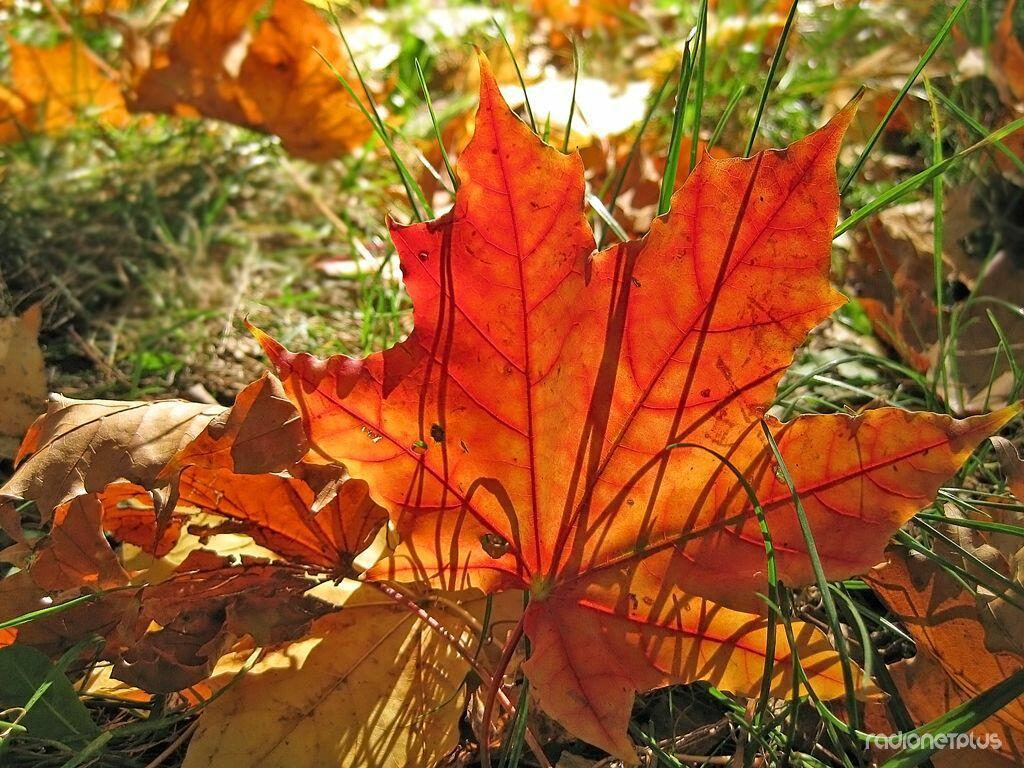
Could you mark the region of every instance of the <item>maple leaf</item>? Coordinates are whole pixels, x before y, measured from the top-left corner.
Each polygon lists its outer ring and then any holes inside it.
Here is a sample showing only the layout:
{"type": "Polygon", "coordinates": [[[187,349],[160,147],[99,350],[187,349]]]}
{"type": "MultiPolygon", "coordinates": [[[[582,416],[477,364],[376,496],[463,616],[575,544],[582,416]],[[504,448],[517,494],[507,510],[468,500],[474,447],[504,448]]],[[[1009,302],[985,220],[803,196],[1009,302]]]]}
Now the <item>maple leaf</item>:
{"type": "MultiPolygon", "coordinates": [[[[839,207],[834,163],[852,108],[786,150],[761,152],[748,160],[704,158],[646,237],[593,255],[594,238],[583,214],[583,170],[579,158],[547,148],[505,105],[484,61],[475,135],[459,160],[460,185],[452,212],[434,222],[390,227],[414,307],[415,328],[405,342],[363,359],[296,354],[256,332],[303,417],[315,460],[345,465],[393,515],[402,541],[393,558],[370,575],[431,582],[444,588],[525,589],[532,595],[524,622],[533,652],[524,668],[542,707],[575,734],[628,761],[636,756],[625,733],[634,693],[674,682],[707,679],[744,696],[757,694],[764,655],[765,625],[752,611],[763,610],[756,593],[765,589],[766,556],[754,509],[733,473],[701,445],[725,457],[749,479],[766,511],[781,580],[796,587],[814,579],[790,490],[780,477],[761,423],[781,376],[808,332],[843,301],[828,281],[830,246],[839,207]]],[[[806,416],[785,424],[767,419],[803,502],[823,565],[831,579],[852,576],[880,561],[888,537],[926,503],[983,438],[1013,417],[1015,408],[967,421],[886,408],[859,415],[806,416]]],[[[826,656],[816,634],[798,625],[798,635],[816,651],[821,673],[813,683],[825,699],[840,694],[835,656],[826,656]]],[[[782,649],[775,669],[789,664],[788,648],[782,649]]],[[[773,687],[786,696],[786,674],[773,687]]]]}
{"type": "Polygon", "coordinates": [[[345,73],[337,37],[316,10],[303,0],[231,0],[192,0],[183,16],[172,26],[169,44],[148,51],[148,41],[132,40],[133,56],[148,62],[137,70],[129,107],[134,111],[147,111],[214,118],[279,136],[285,149],[293,155],[313,160],[329,160],[363,143],[372,131],[356,103],[320,56],[345,73]]]}

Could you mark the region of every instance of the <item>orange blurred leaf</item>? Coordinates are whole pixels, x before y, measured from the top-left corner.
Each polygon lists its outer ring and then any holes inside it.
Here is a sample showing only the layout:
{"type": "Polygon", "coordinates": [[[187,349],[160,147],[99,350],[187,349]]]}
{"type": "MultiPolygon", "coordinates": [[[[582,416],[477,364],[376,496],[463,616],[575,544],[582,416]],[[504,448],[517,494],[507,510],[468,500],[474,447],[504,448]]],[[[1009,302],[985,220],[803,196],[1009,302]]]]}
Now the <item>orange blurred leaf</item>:
{"type": "Polygon", "coordinates": [[[334,158],[364,143],[372,129],[324,59],[350,80],[336,35],[319,13],[303,0],[245,0],[236,3],[219,0],[192,0],[185,14],[172,26],[169,42],[146,51],[139,40],[134,58],[146,60],[136,73],[129,105],[133,111],[161,112],[189,116],[202,115],[279,136],[286,151],[314,161],[334,158]]]}
{"type": "Polygon", "coordinates": [[[20,43],[8,37],[11,59],[11,81],[9,87],[0,87],[0,143],[17,141],[31,133],[57,133],[75,124],[83,114],[103,125],[117,127],[126,124],[129,118],[119,86],[100,69],[93,53],[83,44],[76,40],[63,42],[52,48],[38,48],[20,43]]]}

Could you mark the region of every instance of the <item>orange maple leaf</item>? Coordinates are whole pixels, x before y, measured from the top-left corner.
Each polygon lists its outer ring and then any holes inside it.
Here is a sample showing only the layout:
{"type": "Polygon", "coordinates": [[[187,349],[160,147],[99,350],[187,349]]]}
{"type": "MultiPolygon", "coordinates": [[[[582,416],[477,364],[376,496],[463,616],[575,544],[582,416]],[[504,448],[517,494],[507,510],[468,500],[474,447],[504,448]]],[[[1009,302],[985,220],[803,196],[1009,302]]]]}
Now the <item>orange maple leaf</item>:
{"type": "MultiPolygon", "coordinates": [[[[626,733],[634,693],[674,682],[708,679],[741,695],[757,695],[767,635],[757,591],[765,592],[766,550],[749,496],[717,452],[748,478],[766,512],[780,577],[790,587],[815,579],[788,486],[780,478],[764,429],[773,433],[804,506],[829,578],[858,575],[879,561],[888,536],[926,504],[983,438],[1012,418],[1016,408],[964,421],[886,407],[862,415],[802,416],[786,424],[764,416],[782,376],[808,332],[844,301],[828,282],[830,248],[839,205],[834,163],[853,107],[790,148],[739,159],[704,158],[646,237],[594,254],[594,238],[584,215],[583,163],[548,147],[508,110],[484,61],[475,136],[459,160],[460,185],[452,212],[433,222],[390,226],[414,307],[415,329],[404,342],[363,359],[296,354],[256,332],[304,419],[314,461],[343,464],[392,514],[403,543],[372,575],[430,582],[443,588],[526,589],[532,595],[523,623],[533,651],[524,668],[542,707],[577,735],[628,761],[636,758],[626,733]]],[[[824,636],[805,634],[802,660],[821,673],[814,682],[825,699],[843,691],[824,636]]],[[[772,678],[776,695],[787,696],[789,676],[772,678]]],[[[784,641],[777,652],[777,672],[791,661],[784,641]]]]}

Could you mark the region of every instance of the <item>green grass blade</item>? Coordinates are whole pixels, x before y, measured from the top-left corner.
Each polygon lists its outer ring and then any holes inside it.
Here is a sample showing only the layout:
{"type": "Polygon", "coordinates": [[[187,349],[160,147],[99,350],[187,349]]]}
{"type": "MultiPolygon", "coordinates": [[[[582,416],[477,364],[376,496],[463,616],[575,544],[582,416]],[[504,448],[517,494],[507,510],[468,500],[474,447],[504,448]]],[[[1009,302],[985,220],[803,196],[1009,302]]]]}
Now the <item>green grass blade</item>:
{"type": "MultiPolygon", "coordinates": [[[[617,200],[629,169],[635,161],[639,151],[641,139],[652,119],[653,115],[660,105],[662,101],[671,77],[671,72],[663,80],[651,103],[635,136],[625,162],[612,183],[611,193],[605,207],[613,218],[617,205],[617,200]]],[[[608,232],[607,228],[602,233],[598,241],[598,250],[603,250],[608,232]]]]}
{"type": "Polygon", "coordinates": [[[688,169],[692,172],[697,162],[701,122],[703,108],[705,89],[707,46],[708,0],[702,0],[699,12],[697,47],[696,85],[694,105],[693,130],[688,169]]]}
{"type": "Polygon", "coordinates": [[[1024,118],[1018,118],[996,130],[978,142],[952,155],[894,186],[877,197],[870,203],[858,209],[838,225],[834,233],[835,238],[848,231],[881,210],[894,204],[938,175],[942,174],[968,157],[1019,130],[1024,129],[1024,118]]]}
{"type": "Polygon", "coordinates": [[[514,66],[517,77],[523,93],[524,101],[531,127],[534,133],[539,133],[538,128],[532,108],[530,103],[526,85],[517,59],[514,51],[504,29],[494,16],[491,19],[501,38],[514,66]]]}
{"type": "Polygon", "coordinates": [[[795,21],[798,5],[798,0],[792,0],[790,8],[763,87],[743,157],[749,157],[753,148],[767,101],[772,88],[777,70],[783,56],[788,38],[795,21]]]}
{"type": "MultiPolygon", "coordinates": [[[[931,93],[959,120],[971,129],[976,134],[983,137],[988,133],[987,129],[952,100],[937,89],[932,88],[931,93]]],[[[1012,162],[1020,173],[1024,174],[1024,161],[1002,142],[997,140],[993,142],[994,147],[1012,162]]]]}
{"type": "Polygon", "coordinates": [[[661,216],[668,212],[674,190],[680,154],[686,103],[692,74],[692,60],[690,44],[693,38],[692,32],[685,42],[680,68],[680,75],[678,84],[665,171],[660,190],[658,210],[657,215],[661,216]]]}
{"type": "Polygon", "coordinates": [[[572,44],[573,63],[574,71],[573,87],[568,117],[566,123],[565,133],[562,152],[568,153],[573,120],[576,110],[576,100],[578,83],[580,71],[580,61],[579,50],[574,38],[572,44]]]}
{"type": "Polygon", "coordinates": [[[762,420],[761,425],[766,441],[776,460],[783,480],[789,489],[812,568],[829,624],[833,632],[838,652],[840,656],[846,694],[846,705],[851,729],[859,730],[859,714],[853,677],[853,663],[851,659],[848,646],[838,618],[838,614],[820,558],[818,554],[811,529],[801,499],[786,465],[785,461],[767,424],[762,420]]]}
{"type": "Polygon", "coordinates": [[[425,102],[427,107],[437,142],[442,156],[443,162],[451,182],[453,191],[457,191],[458,187],[458,180],[452,165],[443,140],[441,130],[433,106],[432,101],[422,68],[418,59],[415,59],[415,66],[416,72],[420,83],[425,102]]]}
{"type": "Polygon", "coordinates": [[[749,86],[745,83],[741,83],[733,92],[719,120],[711,134],[708,141],[708,148],[714,147],[718,142],[728,122],[738,105],[749,89],[749,86]]]}
{"type": "MultiPolygon", "coordinates": [[[[944,206],[943,175],[939,174],[932,180],[933,192],[933,270],[936,312],[935,317],[936,324],[937,364],[934,372],[936,389],[941,386],[943,402],[949,402],[949,387],[946,367],[947,349],[944,315],[943,287],[944,279],[943,247],[944,243],[944,206]]],[[[943,161],[942,144],[942,131],[935,97],[932,92],[930,80],[925,75],[924,82],[929,101],[933,132],[933,164],[937,165],[943,161]]]]}

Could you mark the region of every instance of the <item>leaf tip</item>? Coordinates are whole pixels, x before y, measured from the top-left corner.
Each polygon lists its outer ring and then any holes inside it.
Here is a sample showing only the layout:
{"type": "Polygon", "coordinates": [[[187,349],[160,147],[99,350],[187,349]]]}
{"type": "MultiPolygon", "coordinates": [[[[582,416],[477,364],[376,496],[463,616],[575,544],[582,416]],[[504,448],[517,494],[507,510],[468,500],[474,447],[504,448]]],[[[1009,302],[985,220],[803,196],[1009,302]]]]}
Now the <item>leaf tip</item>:
{"type": "Polygon", "coordinates": [[[287,352],[284,346],[264,331],[253,324],[248,319],[244,319],[244,323],[247,329],[261,346],[264,352],[275,366],[278,362],[287,352]]]}

